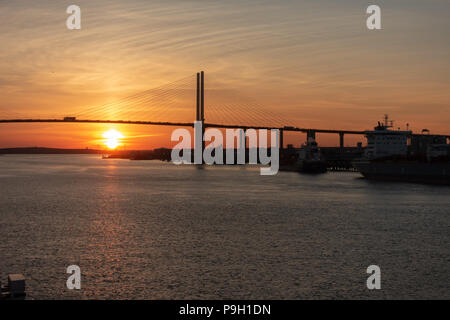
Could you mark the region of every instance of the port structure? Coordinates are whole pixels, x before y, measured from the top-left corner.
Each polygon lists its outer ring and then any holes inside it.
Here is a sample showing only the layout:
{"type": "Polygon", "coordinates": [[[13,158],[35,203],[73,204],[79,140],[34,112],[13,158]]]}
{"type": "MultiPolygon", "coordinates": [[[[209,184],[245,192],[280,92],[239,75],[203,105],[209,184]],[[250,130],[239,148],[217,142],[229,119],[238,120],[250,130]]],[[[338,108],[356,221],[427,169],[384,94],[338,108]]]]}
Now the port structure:
{"type": "MultiPolygon", "coordinates": [[[[194,127],[195,120],[202,122],[202,134],[206,128],[231,129],[240,129],[247,130],[252,129],[259,130],[263,129],[267,130],[278,129],[280,132],[279,145],[282,150],[284,147],[284,132],[295,132],[306,133],[307,138],[315,138],[317,133],[334,134],[339,135],[339,147],[343,150],[345,141],[344,138],[345,135],[365,135],[367,130],[343,130],[329,129],[307,128],[288,126],[275,126],[231,124],[225,124],[213,123],[205,121],[205,73],[202,71],[196,74],[196,117],[194,122],[163,121],[131,120],[119,120],[99,119],[79,118],[75,116],[66,116],[59,118],[11,118],[13,119],[2,118],[0,113],[0,123],[66,123],[71,123],[114,124],[141,125],[161,126],[194,127]]],[[[433,135],[443,137],[450,140],[450,135],[433,135]]],[[[202,138],[202,148],[204,148],[204,142],[202,138]]],[[[406,134],[403,132],[399,131],[398,134],[406,134]]],[[[410,133],[411,137],[414,134],[410,133]]]]}

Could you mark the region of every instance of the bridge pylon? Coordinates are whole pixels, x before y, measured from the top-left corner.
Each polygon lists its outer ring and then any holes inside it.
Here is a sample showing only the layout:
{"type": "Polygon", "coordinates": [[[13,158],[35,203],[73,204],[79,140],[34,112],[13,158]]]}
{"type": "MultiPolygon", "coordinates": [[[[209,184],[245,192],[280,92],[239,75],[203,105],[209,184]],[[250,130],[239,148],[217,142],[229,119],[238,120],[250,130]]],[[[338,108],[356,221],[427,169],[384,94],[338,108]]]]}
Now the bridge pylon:
{"type": "Polygon", "coordinates": [[[196,94],[196,121],[201,123],[202,130],[201,131],[201,140],[199,137],[195,138],[196,143],[200,143],[202,145],[195,145],[195,148],[201,147],[202,153],[202,155],[205,148],[204,136],[205,128],[204,123],[205,125],[204,110],[204,100],[205,96],[204,91],[204,79],[205,79],[203,70],[202,72],[197,73],[196,76],[196,84],[197,89],[196,94]]]}
{"type": "Polygon", "coordinates": [[[203,70],[202,72],[197,73],[197,77],[196,104],[196,121],[201,121],[203,124],[205,119],[204,116],[204,96],[205,98],[204,91],[204,79],[205,79],[203,70]]]}

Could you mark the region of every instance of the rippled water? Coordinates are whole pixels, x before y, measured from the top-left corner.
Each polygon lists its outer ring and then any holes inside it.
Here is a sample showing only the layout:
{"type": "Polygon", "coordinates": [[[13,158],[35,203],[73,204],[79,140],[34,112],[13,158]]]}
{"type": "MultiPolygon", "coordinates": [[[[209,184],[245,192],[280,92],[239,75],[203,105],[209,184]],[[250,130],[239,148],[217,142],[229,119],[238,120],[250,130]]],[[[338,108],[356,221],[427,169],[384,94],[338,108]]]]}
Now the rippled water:
{"type": "Polygon", "coordinates": [[[283,172],[271,177],[259,175],[259,169],[242,167],[210,167],[203,169],[151,161],[103,160],[96,156],[35,155],[17,156],[0,156],[0,278],[5,281],[7,273],[24,273],[27,279],[29,297],[36,299],[108,298],[139,299],[194,299],[198,298],[227,299],[261,298],[274,299],[346,298],[450,298],[450,188],[415,184],[368,182],[355,173],[330,173],[318,176],[312,176],[283,172]],[[380,265],[382,275],[382,290],[370,292],[366,287],[366,268],[372,264],[380,265]],[[82,273],[82,290],[71,291],[66,288],[66,267],[72,264],[80,265],[82,273]]]}

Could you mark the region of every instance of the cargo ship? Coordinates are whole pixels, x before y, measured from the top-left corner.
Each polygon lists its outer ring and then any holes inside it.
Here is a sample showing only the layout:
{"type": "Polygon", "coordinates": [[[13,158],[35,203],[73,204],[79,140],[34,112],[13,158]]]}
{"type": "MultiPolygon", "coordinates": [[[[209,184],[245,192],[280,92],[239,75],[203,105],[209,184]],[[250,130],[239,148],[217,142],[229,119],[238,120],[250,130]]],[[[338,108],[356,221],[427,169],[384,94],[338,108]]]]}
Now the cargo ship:
{"type": "Polygon", "coordinates": [[[363,158],[354,161],[353,165],[366,179],[428,183],[450,185],[450,146],[447,142],[448,137],[440,135],[431,135],[428,130],[424,130],[421,134],[414,134],[410,131],[393,130],[393,123],[386,114],[383,122],[378,122],[378,125],[371,131],[366,131],[367,145],[363,158]]]}

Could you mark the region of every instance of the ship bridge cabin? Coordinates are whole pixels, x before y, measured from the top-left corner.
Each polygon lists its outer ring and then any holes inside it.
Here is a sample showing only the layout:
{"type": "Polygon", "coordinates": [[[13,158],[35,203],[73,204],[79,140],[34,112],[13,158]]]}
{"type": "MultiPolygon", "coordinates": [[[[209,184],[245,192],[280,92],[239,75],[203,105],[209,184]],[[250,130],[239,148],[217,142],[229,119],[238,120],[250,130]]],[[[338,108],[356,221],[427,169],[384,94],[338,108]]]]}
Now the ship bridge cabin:
{"type": "Polygon", "coordinates": [[[370,159],[382,158],[397,155],[407,155],[408,151],[408,138],[412,132],[410,131],[398,131],[390,129],[393,125],[392,121],[389,121],[386,115],[384,124],[379,122],[377,127],[375,127],[373,131],[366,131],[365,135],[367,139],[367,147],[365,151],[365,156],[370,159]]]}

